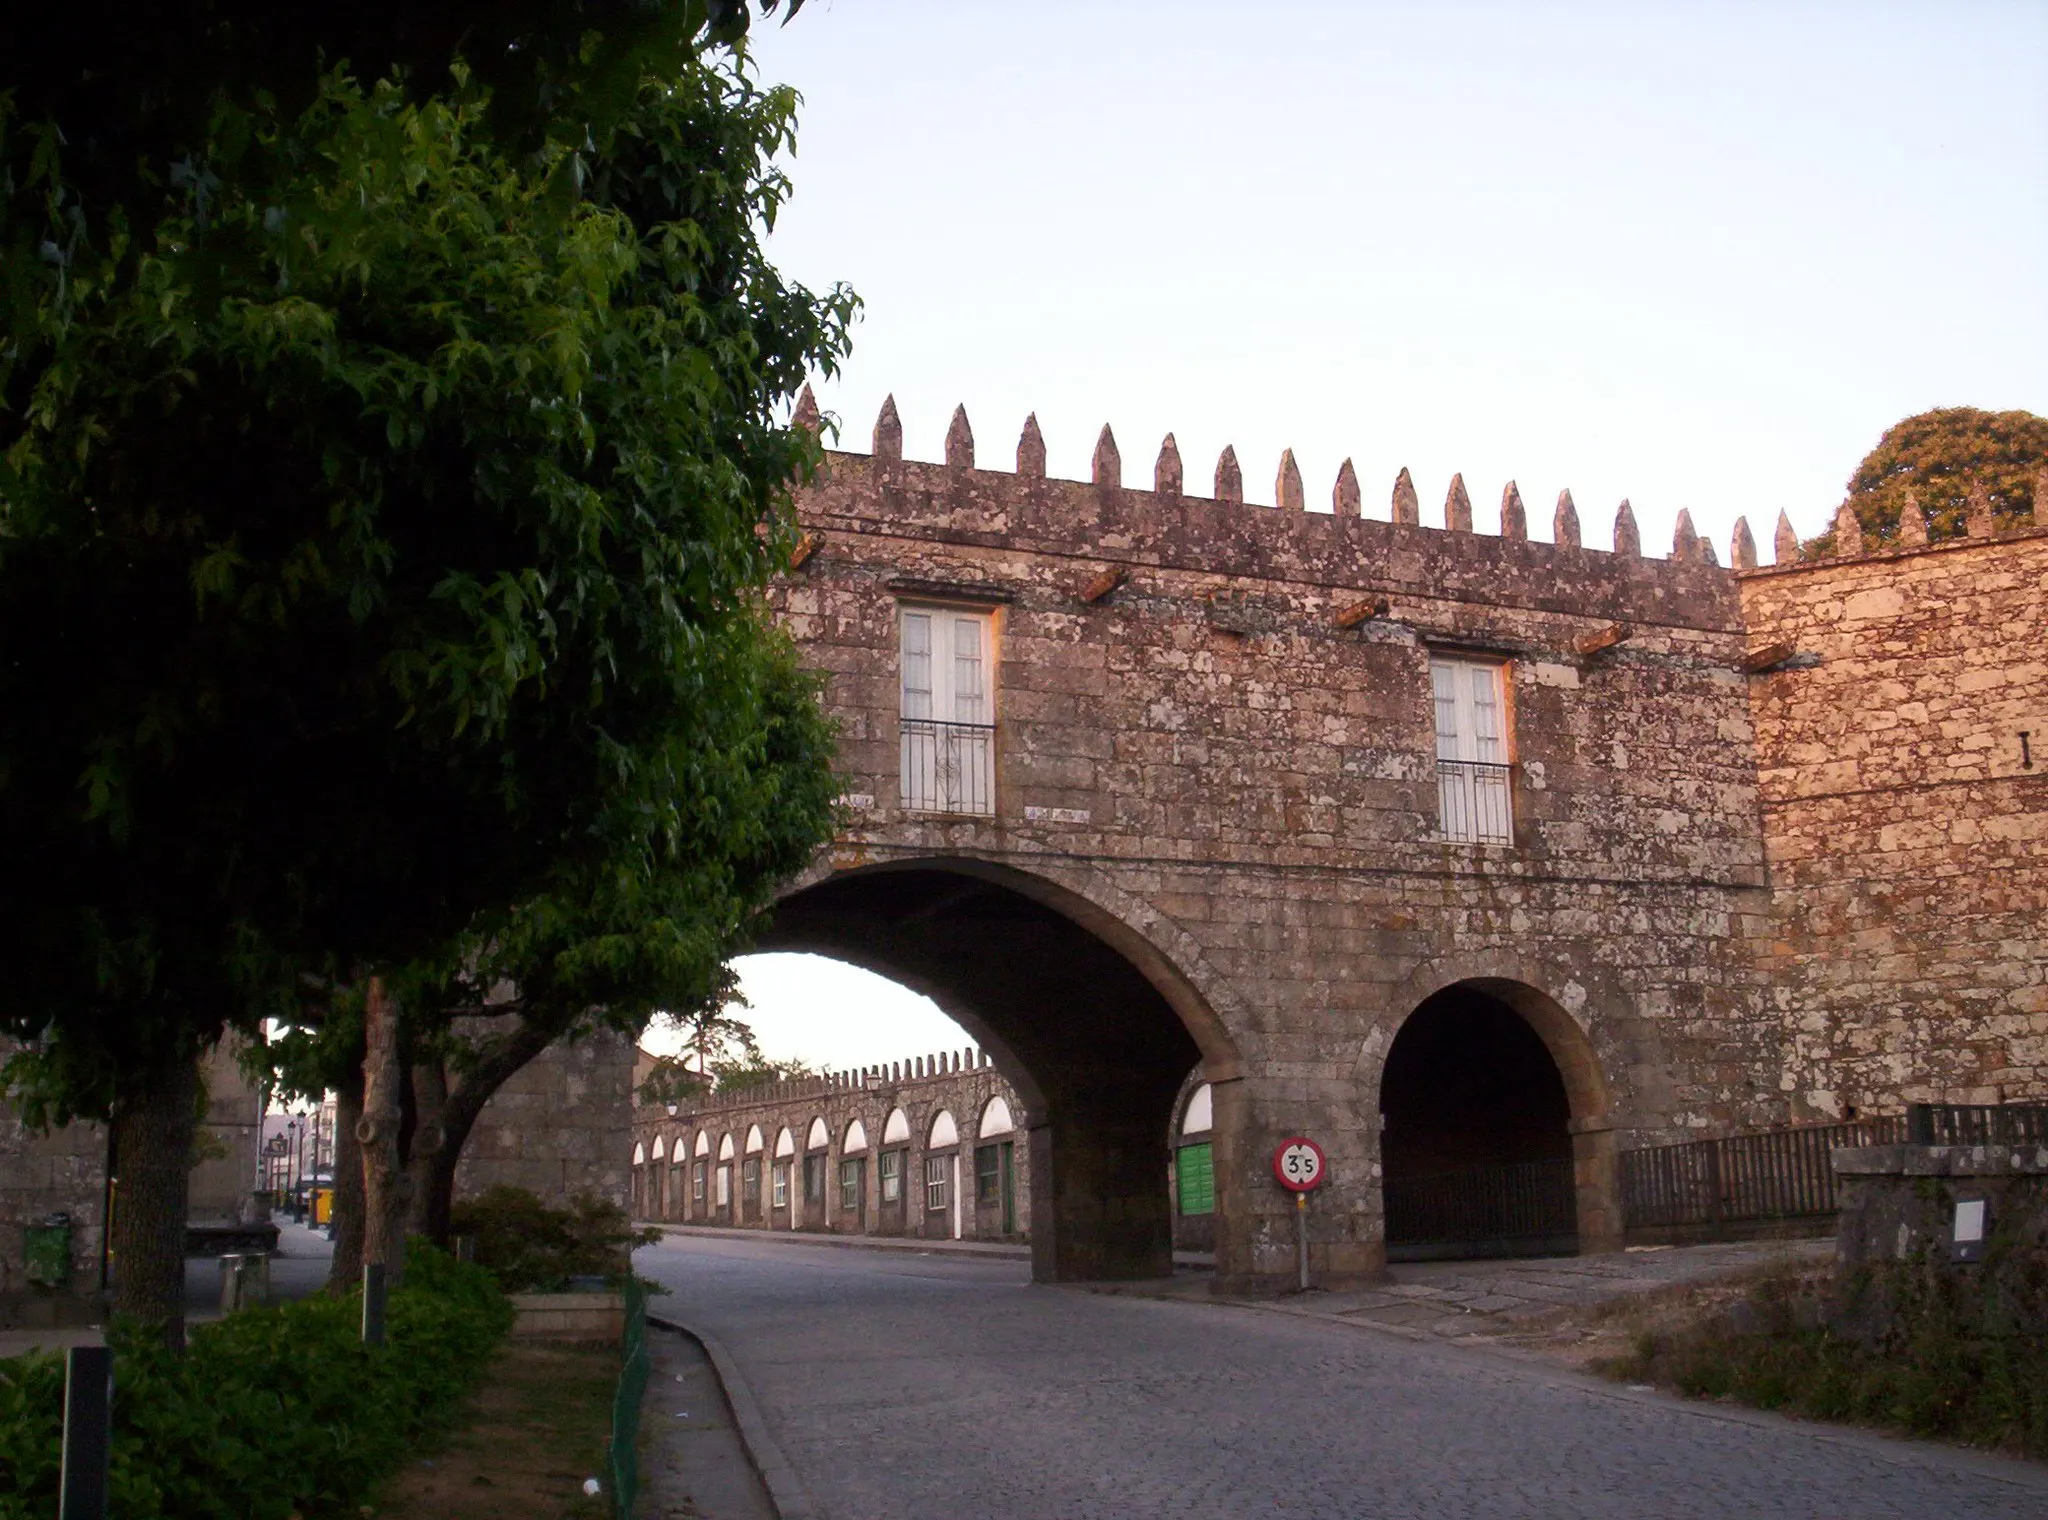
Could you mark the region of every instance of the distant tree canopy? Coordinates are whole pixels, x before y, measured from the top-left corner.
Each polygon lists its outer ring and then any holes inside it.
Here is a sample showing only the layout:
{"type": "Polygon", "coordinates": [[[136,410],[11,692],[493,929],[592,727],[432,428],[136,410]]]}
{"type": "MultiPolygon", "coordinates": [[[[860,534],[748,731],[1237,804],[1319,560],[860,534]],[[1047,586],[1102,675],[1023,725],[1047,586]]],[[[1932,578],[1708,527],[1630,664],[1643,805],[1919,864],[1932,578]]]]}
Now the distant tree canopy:
{"type": "Polygon", "coordinates": [[[1846,500],[1868,536],[1882,540],[1895,539],[1908,492],[1915,496],[1927,517],[1930,539],[1961,536],[1972,484],[1982,483],[2001,526],[2023,520],[2031,510],[2037,475],[2048,462],[2048,419],[2025,411],[1986,412],[1971,407],[1938,409],[1908,417],[1889,428],[1851,476],[1846,500]]]}

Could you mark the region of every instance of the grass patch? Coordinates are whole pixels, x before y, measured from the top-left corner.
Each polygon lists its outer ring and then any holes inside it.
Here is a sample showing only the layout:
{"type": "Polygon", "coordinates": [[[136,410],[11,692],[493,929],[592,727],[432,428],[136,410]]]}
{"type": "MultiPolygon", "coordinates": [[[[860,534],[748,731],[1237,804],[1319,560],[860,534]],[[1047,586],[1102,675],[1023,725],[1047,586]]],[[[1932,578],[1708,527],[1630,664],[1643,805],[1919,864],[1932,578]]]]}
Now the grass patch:
{"type": "Polygon", "coordinates": [[[607,1520],[609,1498],[584,1495],[583,1480],[603,1473],[612,1397],[619,1373],[617,1349],[513,1343],[499,1353],[467,1409],[460,1425],[439,1452],[411,1464],[389,1484],[376,1514],[391,1520],[607,1520]]]}
{"type": "Polygon", "coordinates": [[[2042,1334],[2041,1302],[2032,1292],[1987,1291],[1981,1275],[1915,1261],[1866,1272],[1844,1284],[1812,1271],[1767,1273],[1730,1301],[1687,1321],[1640,1329],[1629,1352],[1591,1364],[1599,1371],[1625,1381],[1652,1383],[1694,1397],[1879,1428],[2037,1459],[2048,1458],[2048,1335],[2042,1334]]]}

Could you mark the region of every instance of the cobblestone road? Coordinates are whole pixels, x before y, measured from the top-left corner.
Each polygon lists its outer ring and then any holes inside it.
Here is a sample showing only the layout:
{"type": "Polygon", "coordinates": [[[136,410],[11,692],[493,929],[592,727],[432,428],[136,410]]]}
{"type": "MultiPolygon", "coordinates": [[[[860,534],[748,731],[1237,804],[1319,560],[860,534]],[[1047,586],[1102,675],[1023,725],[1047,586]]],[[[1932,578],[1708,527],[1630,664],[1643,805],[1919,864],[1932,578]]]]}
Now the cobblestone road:
{"type": "Polygon", "coordinates": [[[1626,1517],[1637,1520],[2038,1517],[2048,1513],[2048,1470],[1629,1392],[1497,1356],[1263,1311],[1032,1287],[1023,1264],[730,1241],[673,1239],[636,1255],[638,1269],[676,1290],[655,1305],[720,1337],[742,1368],[781,1446],[828,1520],[1238,1520],[1268,1514],[1310,1520],[1626,1517]]]}

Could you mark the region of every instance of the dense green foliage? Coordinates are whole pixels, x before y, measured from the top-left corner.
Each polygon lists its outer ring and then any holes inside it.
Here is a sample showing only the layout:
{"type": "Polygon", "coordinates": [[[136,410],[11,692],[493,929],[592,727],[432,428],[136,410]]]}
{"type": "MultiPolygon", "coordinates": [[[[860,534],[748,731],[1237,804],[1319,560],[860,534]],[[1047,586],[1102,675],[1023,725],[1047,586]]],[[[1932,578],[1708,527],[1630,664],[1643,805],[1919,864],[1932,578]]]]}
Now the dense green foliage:
{"type": "MultiPolygon", "coordinates": [[[[274,1520],[352,1515],[421,1444],[449,1426],[512,1321],[509,1306],[489,1274],[416,1244],[402,1285],[388,1300],[387,1344],[374,1350],[361,1346],[359,1301],[323,1298],[247,1311],[197,1329],[183,1358],[168,1352],[159,1339],[116,1331],[112,1512],[126,1520],[274,1520]]],[[[0,1364],[0,1520],[45,1520],[57,1510],[64,1374],[61,1356],[39,1353],[0,1364]]]]}
{"type": "Polygon", "coordinates": [[[1905,499],[1911,492],[1926,515],[1932,541],[1962,535],[1970,490],[1981,483],[2000,526],[2016,525],[2030,514],[2039,472],[2048,465],[2048,419],[2025,411],[1989,412],[1957,406],[1914,415],[1893,425],[1859,464],[1848,482],[1846,502],[1854,511],[1866,535],[1876,541],[1896,540],[1905,499]]]}
{"type": "Polygon", "coordinates": [[[588,1195],[577,1196],[567,1209],[553,1209],[525,1190],[500,1184],[454,1205],[453,1223],[456,1233],[474,1240],[476,1264],[490,1272],[506,1292],[562,1290],[573,1276],[596,1276],[614,1280],[629,1274],[631,1249],[660,1239],[660,1231],[634,1229],[624,1208],[588,1195]]]}
{"type": "Polygon", "coordinates": [[[788,189],[772,159],[791,142],[794,96],[753,86],[741,60],[705,60],[633,86],[602,139],[510,154],[490,128],[491,96],[461,70],[439,95],[330,73],[304,110],[216,99],[203,144],[162,171],[150,219],[86,215],[56,129],[17,110],[0,115],[9,238],[33,221],[44,257],[10,297],[0,363],[0,698],[17,717],[0,740],[0,947],[20,970],[0,1004],[0,1030],[38,1043],[37,1061],[14,1069],[48,1116],[106,1111],[122,1077],[183,1056],[232,1023],[288,1012],[306,973],[447,959],[451,945],[511,927],[535,950],[523,966],[602,980],[664,955],[701,983],[707,950],[824,824],[826,749],[793,664],[752,600],[786,546],[785,486],[817,457],[813,440],[773,421],[775,407],[842,352],[851,296],[816,297],[776,276],[758,242],[788,189]],[[620,939],[618,922],[650,923],[649,882],[676,933],[620,939]]]}
{"type": "Polygon", "coordinates": [[[2048,1458],[2048,1255],[2035,1246],[2032,1267],[2008,1274],[2001,1290],[1988,1293],[1982,1269],[1960,1270],[1919,1261],[1864,1275],[1833,1315],[1869,1320],[1868,1298],[1884,1300],[1876,1319],[1890,1327],[1882,1336],[1859,1336],[1827,1325],[1832,1315],[1790,1282],[1766,1282],[1751,1298],[1749,1333],[1732,1333],[1724,1319],[1672,1334],[1644,1336],[1633,1353],[1605,1370],[1628,1381],[1654,1381],[1696,1398],[1721,1399],[1823,1419],[1866,1424],[2033,1457],[2048,1458]]]}

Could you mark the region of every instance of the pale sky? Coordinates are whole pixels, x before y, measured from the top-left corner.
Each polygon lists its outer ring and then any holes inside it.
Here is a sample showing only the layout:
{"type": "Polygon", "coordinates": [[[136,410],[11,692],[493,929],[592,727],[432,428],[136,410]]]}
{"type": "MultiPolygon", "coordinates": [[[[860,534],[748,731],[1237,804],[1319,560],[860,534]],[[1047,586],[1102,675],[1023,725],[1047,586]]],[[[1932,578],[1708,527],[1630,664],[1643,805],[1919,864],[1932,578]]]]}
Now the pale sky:
{"type": "MultiPolygon", "coordinates": [[[[2048,412],[2048,3],[1365,4],[983,4],[810,0],[792,24],[756,27],[759,71],[804,93],[793,199],[769,246],[785,272],[818,288],[845,279],[867,302],[846,375],[819,395],[846,422],[842,446],[864,451],[883,395],[896,395],[909,458],[937,459],[954,404],[966,403],[983,467],[1009,469],[1024,414],[1037,411],[1053,476],[1083,478],[1101,424],[1113,425],[1130,485],[1146,485],[1162,433],[1176,433],[1191,492],[1205,493],[1218,451],[1235,444],[1249,500],[1269,502],[1281,449],[1294,448],[1312,507],[1326,507],[1339,462],[1354,459],[1370,516],[1385,517],[1393,476],[1405,464],[1434,523],[1452,472],[1463,471],[1480,530],[1492,531],[1503,483],[1518,481],[1534,536],[1547,537],[1557,490],[1572,489],[1590,545],[1606,547],[1617,502],[1631,498],[1647,552],[1666,554],[1680,506],[1726,558],[1734,517],[1746,513],[1766,556],[1780,507],[1804,535],[1826,527],[1854,464],[1899,417],[1942,404],[2048,412]]],[[[755,1022],[772,1052],[849,1065],[967,1044],[928,1004],[900,1008],[772,957],[747,966],[755,1022]]]]}

